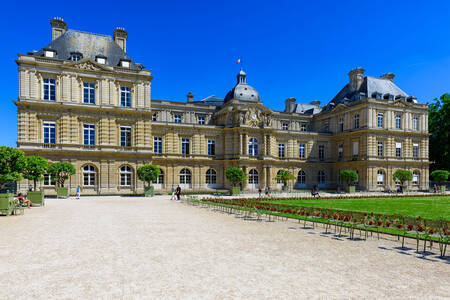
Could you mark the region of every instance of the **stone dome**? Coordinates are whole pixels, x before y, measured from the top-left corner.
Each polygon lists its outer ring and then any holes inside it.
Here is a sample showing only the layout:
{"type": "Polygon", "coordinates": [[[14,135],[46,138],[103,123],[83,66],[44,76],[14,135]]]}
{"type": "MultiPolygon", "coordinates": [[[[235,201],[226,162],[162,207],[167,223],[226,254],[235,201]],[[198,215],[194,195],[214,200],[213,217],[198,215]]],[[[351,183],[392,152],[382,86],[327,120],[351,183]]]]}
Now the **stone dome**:
{"type": "Polygon", "coordinates": [[[259,102],[260,98],[258,92],[252,87],[246,83],[246,73],[241,69],[237,76],[237,83],[235,87],[233,89],[229,91],[225,97],[224,102],[227,102],[233,99],[240,100],[238,101],[259,102]]]}

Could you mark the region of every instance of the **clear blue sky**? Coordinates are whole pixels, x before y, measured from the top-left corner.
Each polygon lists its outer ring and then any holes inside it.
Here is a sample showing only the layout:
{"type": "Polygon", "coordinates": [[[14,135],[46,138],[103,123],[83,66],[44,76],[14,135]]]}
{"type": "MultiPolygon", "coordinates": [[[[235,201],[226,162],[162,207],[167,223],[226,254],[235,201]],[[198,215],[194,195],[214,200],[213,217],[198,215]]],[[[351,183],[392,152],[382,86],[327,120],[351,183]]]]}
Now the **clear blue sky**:
{"type": "Polygon", "coordinates": [[[49,20],[55,16],[63,17],[69,28],[110,35],[117,26],[124,27],[128,32],[127,50],[132,59],[151,69],[154,77],[152,84],[152,98],[185,101],[187,92],[191,91],[197,100],[212,94],[222,97],[235,85],[235,76],[239,68],[234,62],[238,57],[242,57],[247,75],[247,82],[258,90],[265,105],[277,110],[283,109],[285,99],[291,96],[306,104],[315,98],[326,104],[348,81],[348,72],[357,65],[366,69],[366,75],[378,76],[386,72],[396,73],[395,83],[407,93],[416,96],[421,104],[450,91],[450,1],[259,1],[141,1],[86,1],[42,3],[22,1],[3,3],[0,21],[2,30],[1,40],[4,44],[0,47],[2,92],[0,145],[14,146],[17,139],[17,121],[16,108],[12,101],[16,99],[18,87],[16,59],[18,54],[40,49],[51,41],[51,31],[49,20]]]}

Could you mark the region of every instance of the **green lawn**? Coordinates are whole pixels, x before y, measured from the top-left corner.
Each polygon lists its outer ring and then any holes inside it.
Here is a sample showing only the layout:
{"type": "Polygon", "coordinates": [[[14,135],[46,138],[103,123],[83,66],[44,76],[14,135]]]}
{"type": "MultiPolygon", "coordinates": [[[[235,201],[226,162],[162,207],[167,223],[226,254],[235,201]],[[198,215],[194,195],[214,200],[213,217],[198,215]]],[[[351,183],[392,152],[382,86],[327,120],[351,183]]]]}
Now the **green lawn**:
{"type": "Polygon", "coordinates": [[[450,196],[443,196],[441,197],[419,197],[397,198],[393,197],[387,198],[350,199],[323,199],[317,198],[309,200],[293,200],[271,201],[272,203],[276,203],[303,206],[311,207],[339,209],[346,210],[390,214],[400,214],[404,216],[421,216],[422,218],[437,219],[443,217],[449,220],[450,218],[450,196]]]}

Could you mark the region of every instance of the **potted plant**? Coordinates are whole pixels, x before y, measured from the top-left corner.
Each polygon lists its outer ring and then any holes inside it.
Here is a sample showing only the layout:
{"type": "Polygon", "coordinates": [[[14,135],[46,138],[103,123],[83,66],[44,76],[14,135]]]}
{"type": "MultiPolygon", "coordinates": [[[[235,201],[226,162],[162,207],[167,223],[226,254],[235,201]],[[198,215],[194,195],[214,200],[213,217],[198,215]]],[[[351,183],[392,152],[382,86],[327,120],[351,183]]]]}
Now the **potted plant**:
{"type": "Polygon", "coordinates": [[[413,176],[412,172],[407,170],[400,169],[396,171],[395,171],[393,175],[394,182],[395,181],[399,181],[401,185],[402,189],[402,191],[407,191],[407,188],[405,184],[407,181],[411,181],[413,177],[413,176]]]}
{"type": "Polygon", "coordinates": [[[66,198],[69,196],[69,192],[68,187],[64,187],[65,182],[70,176],[75,174],[75,168],[71,163],[65,162],[55,162],[57,163],[50,164],[48,168],[48,172],[50,173],[52,178],[56,181],[57,187],[56,186],[57,196],[59,198],[66,198]]]}
{"type": "Polygon", "coordinates": [[[239,195],[240,193],[240,187],[237,185],[241,183],[246,179],[246,176],[242,169],[235,167],[231,167],[227,169],[225,174],[228,181],[229,180],[232,184],[231,192],[230,190],[231,195],[239,195]]]}
{"type": "Polygon", "coordinates": [[[436,171],[432,171],[430,175],[432,179],[438,183],[440,187],[441,192],[444,193],[445,193],[446,189],[446,186],[442,184],[443,182],[447,181],[449,176],[450,176],[450,172],[446,170],[434,170],[436,171]]]}
{"type": "Polygon", "coordinates": [[[23,170],[25,162],[25,156],[23,152],[14,148],[1,146],[0,151],[0,213],[8,215],[12,213],[14,209],[14,194],[4,189],[6,185],[11,182],[21,181],[21,173],[23,170]]]}
{"type": "Polygon", "coordinates": [[[286,170],[283,170],[279,171],[276,177],[276,180],[279,180],[283,182],[282,190],[285,191],[289,190],[288,189],[288,184],[287,186],[288,181],[295,179],[295,176],[290,173],[290,172],[286,170]]]}
{"type": "Polygon", "coordinates": [[[138,178],[142,181],[147,183],[147,186],[144,187],[144,195],[146,196],[150,196],[150,197],[154,196],[154,188],[151,184],[156,181],[158,177],[160,174],[160,170],[157,166],[149,164],[148,165],[144,165],[138,168],[137,171],[138,178]]]}
{"type": "Polygon", "coordinates": [[[340,178],[341,181],[346,182],[347,192],[350,193],[355,193],[355,185],[354,185],[358,180],[358,174],[356,171],[352,170],[341,170],[339,174],[340,178]]]}
{"type": "Polygon", "coordinates": [[[27,198],[34,204],[44,205],[44,190],[37,191],[37,181],[43,181],[43,175],[48,167],[48,163],[46,159],[39,156],[26,156],[24,167],[22,173],[24,178],[29,180],[33,180],[33,191],[29,191],[27,194],[27,198]]]}

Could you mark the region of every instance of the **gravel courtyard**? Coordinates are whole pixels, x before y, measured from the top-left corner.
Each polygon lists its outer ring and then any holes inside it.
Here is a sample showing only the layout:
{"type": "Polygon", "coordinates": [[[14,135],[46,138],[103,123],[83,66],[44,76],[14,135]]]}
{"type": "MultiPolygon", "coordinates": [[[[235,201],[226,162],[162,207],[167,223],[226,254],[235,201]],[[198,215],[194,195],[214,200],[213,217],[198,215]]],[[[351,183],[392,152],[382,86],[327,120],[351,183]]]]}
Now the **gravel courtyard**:
{"type": "MultiPolygon", "coordinates": [[[[45,207],[26,209],[24,216],[0,217],[0,299],[243,299],[445,299],[450,298],[450,259],[440,259],[435,255],[438,251],[436,246],[429,255],[416,254],[413,249],[403,250],[396,239],[381,239],[371,238],[367,241],[351,241],[346,238],[323,234],[323,228],[307,229],[295,222],[274,222],[243,220],[235,216],[170,201],[166,195],[152,198],[107,196],[101,197],[84,197],[79,200],[47,199],[45,207]]],[[[407,247],[414,248],[416,242],[410,241],[407,247]]]]}

